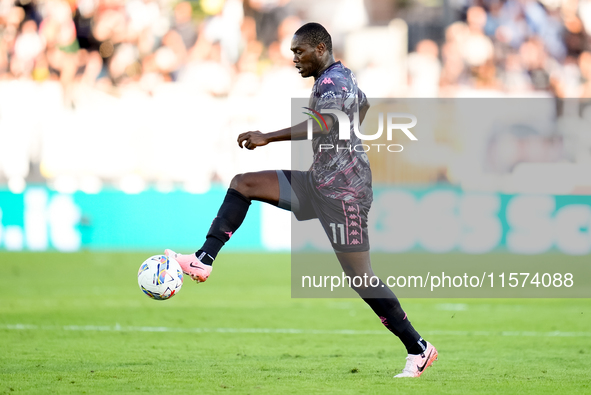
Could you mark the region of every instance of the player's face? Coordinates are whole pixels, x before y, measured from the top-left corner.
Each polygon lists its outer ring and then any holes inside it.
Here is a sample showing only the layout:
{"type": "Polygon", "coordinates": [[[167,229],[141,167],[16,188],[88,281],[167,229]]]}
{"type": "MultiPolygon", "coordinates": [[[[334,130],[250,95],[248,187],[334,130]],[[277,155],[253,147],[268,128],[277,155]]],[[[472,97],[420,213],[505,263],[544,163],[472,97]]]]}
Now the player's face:
{"type": "Polygon", "coordinates": [[[304,78],[315,76],[321,65],[321,60],[318,52],[318,48],[313,47],[307,43],[304,43],[300,37],[294,34],[291,44],[291,50],[294,54],[293,61],[301,76],[304,78]]]}

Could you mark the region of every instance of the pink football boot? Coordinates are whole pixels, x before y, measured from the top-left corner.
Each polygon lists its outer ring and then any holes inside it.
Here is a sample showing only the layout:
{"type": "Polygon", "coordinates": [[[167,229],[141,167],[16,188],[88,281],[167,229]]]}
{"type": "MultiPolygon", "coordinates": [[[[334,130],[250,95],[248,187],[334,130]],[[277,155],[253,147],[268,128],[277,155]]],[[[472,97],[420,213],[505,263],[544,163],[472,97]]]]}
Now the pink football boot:
{"type": "Polygon", "coordinates": [[[406,359],[407,360],[406,365],[401,373],[395,376],[395,378],[402,377],[419,377],[423,373],[425,369],[432,365],[435,360],[437,360],[438,354],[437,350],[428,341],[426,350],[422,353],[417,355],[409,354],[406,359]]]}
{"type": "Polygon", "coordinates": [[[194,280],[198,282],[205,282],[210,275],[212,270],[212,266],[204,264],[193,254],[185,255],[177,253],[169,249],[165,249],[165,255],[174,259],[179,263],[184,273],[190,276],[194,280]]]}

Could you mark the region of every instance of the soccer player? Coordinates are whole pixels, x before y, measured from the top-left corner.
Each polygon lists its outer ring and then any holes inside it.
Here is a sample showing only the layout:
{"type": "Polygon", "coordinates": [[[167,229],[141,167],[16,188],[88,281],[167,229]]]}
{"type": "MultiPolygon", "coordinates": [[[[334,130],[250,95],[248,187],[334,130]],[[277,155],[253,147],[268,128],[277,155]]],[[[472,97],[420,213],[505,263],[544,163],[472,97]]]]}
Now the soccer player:
{"type": "MultiPolygon", "coordinates": [[[[226,196],[207,234],[205,243],[195,254],[183,255],[167,249],[166,254],[177,259],[185,273],[198,282],[206,281],[212,270],[212,263],[221,249],[242,224],[252,200],[262,201],[293,212],[298,220],[318,218],[330,240],[340,264],[347,276],[374,276],[370,261],[367,219],[372,200],[371,172],[369,161],[365,153],[343,148],[349,143],[353,146],[362,143],[353,131],[354,113],[358,113],[361,123],[369,107],[365,94],[358,88],[354,74],[333,58],[331,37],[324,27],[316,23],[307,23],[295,32],[291,44],[295,66],[303,78],[313,77],[315,81],[310,100],[309,107],[318,112],[323,109],[337,109],[348,115],[350,122],[350,141],[339,140],[337,119],[325,115],[328,129],[313,125],[314,162],[310,170],[305,172],[281,170],[256,172],[236,175],[232,180],[226,196]],[[330,224],[346,224],[349,237],[339,241],[333,238],[330,224]],[[356,221],[347,221],[347,215],[356,214],[356,221]]],[[[419,377],[437,358],[437,350],[416,332],[393,292],[380,281],[377,287],[352,287],[378,316],[384,325],[401,340],[408,352],[407,362],[402,372],[394,377],[419,377]]],[[[240,147],[251,150],[278,141],[307,139],[307,121],[294,126],[269,133],[254,131],[240,134],[237,140],[240,147]]]]}

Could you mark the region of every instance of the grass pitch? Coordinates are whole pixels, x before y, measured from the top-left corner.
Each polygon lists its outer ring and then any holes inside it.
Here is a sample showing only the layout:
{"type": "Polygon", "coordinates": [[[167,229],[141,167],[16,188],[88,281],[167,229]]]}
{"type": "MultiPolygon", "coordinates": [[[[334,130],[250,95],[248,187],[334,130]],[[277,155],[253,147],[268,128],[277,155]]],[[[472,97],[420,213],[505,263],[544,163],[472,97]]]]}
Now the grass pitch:
{"type": "MultiPolygon", "coordinates": [[[[0,393],[99,393],[136,393],[345,394],[442,393],[455,394],[496,393],[500,394],[591,393],[591,299],[407,299],[401,301],[414,326],[439,349],[439,361],[419,379],[392,379],[404,366],[405,350],[399,341],[385,330],[378,319],[360,299],[290,299],[289,254],[221,254],[211,278],[204,285],[186,281],[180,293],[169,301],[151,301],[137,288],[136,275],[140,263],[151,253],[0,253],[0,264],[4,286],[0,304],[0,393]]],[[[402,255],[400,260],[410,265],[421,254],[402,255]]],[[[513,259],[496,255],[490,259],[513,259]]]]}

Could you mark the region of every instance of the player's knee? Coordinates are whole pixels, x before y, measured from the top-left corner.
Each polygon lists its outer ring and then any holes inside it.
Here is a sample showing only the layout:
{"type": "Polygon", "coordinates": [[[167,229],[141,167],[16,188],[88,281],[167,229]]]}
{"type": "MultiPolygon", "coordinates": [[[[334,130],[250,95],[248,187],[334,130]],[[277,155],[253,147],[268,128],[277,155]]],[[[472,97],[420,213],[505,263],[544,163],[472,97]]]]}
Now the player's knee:
{"type": "Polygon", "coordinates": [[[253,180],[252,173],[246,173],[242,174],[238,174],[233,177],[230,184],[230,188],[235,189],[246,197],[250,197],[250,191],[252,191],[255,186],[255,180],[253,180]]]}
{"type": "Polygon", "coordinates": [[[242,193],[244,193],[245,187],[244,178],[244,174],[236,174],[232,179],[230,184],[230,188],[234,189],[242,193]]]}
{"type": "Polygon", "coordinates": [[[346,275],[352,277],[370,277],[375,276],[372,269],[369,267],[362,265],[342,265],[342,268],[345,274],[346,275]]]}
{"type": "Polygon", "coordinates": [[[370,268],[364,267],[353,266],[343,265],[342,267],[345,276],[349,277],[351,280],[351,288],[355,290],[359,294],[363,297],[362,293],[371,288],[376,286],[372,283],[379,280],[370,268]]]}

